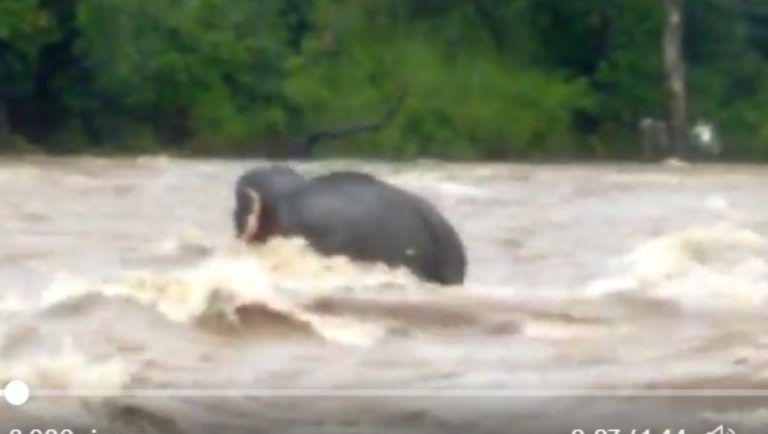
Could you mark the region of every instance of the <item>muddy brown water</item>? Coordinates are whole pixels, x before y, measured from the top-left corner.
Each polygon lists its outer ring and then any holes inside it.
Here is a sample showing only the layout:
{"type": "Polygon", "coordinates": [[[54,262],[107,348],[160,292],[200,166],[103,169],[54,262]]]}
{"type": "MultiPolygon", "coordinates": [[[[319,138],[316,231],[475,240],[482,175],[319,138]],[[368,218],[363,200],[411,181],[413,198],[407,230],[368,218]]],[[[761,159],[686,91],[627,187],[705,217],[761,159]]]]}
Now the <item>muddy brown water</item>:
{"type": "Polygon", "coordinates": [[[768,423],[768,343],[765,305],[768,298],[768,169],[743,165],[597,165],[447,164],[428,161],[404,164],[357,161],[291,163],[307,175],[344,168],[366,171],[427,197],[455,224],[466,244],[470,266],[465,286],[441,288],[419,282],[405,271],[317,256],[299,240],[278,240],[250,250],[234,242],[231,215],[234,179],[262,161],[184,160],[149,156],[135,159],[31,158],[0,160],[0,384],[18,378],[31,385],[31,400],[18,408],[0,402],[0,428],[70,428],[75,432],[127,434],[142,432],[565,432],[602,429],[709,432],[721,425],[739,432],[763,432],[768,423]]]}

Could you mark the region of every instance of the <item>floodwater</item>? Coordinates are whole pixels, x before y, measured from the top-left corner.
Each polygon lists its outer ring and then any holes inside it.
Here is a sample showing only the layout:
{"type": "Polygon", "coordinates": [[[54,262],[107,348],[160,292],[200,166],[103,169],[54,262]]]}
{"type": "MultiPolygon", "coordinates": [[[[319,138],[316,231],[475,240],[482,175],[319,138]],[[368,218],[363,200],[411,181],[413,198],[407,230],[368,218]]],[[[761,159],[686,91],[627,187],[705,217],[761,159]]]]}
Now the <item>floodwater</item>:
{"type": "Polygon", "coordinates": [[[32,387],[31,400],[18,408],[0,402],[0,429],[33,428],[118,434],[195,432],[524,433],[622,428],[623,432],[709,432],[722,425],[737,432],[763,432],[768,425],[768,205],[768,170],[762,166],[657,164],[653,165],[559,165],[332,162],[293,164],[309,176],[343,168],[369,172],[426,197],[453,222],[464,239],[470,264],[466,286],[438,287],[420,282],[405,271],[316,255],[298,239],[279,239],[252,249],[235,242],[231,216],[235,178],[261,161],[182,160],[150,157],[133,159],[0,159],[0,384],[19,378],[32,387]]]}

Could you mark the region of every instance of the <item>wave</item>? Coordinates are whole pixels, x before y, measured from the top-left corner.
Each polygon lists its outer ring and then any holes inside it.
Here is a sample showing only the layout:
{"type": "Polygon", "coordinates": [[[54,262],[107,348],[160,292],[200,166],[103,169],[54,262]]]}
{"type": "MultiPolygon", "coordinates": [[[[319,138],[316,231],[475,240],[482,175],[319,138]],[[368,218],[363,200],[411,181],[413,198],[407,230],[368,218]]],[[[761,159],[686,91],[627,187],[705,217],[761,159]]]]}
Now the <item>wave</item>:
{"type": "Polygon", "coordinates": [[[768,299],[768,240],[755,232],[730,222],[722,222],[714,225],[691,227],[655,238],[640,244],[630,253],[618,261],[618,270],[591,283],[584,292],[596,296],[623,293],[641,294],[646,297],[655,297],[675,301],[685,308],[716,311],[743,310],[761,310],[768,299]]]}
{"type": "MultiPolygon", "coordinates": [[[[37,308],[44,311],[79,304],[101,310],[109,300],[119,300],[147,308],[174,323],[188,324],[217,333],[285,334],[286,329],[294,333],[314,335],[342,345],[371,346],[385,337],[424,332],[476,333],[524,333],[565,336],[584,333],[634,311],[645,315],[671,308],[669,302],[686,309],[716,311],[761,310],[768,299],[768,240],[756,233],[730,222],[707,226],[695,226],[645,241],[609,267],[609,272],[583,286],[551,292],[527,293],[524,288],[442,287],[422,282],[404,269],[392,269],[380,264],[361,264],[344,257],[326,257],[315,253],[299,238],[276,239],[258,248],[235,247],[214,253],[192,265],[169,271],[135,271],[113,281],[100,283],[69,277],[58,278],[43,294],[37,308]],[[617,296],[629,298],[617,304],[617,296]]],[[[0,304],[0,312],[23,311],[28,306],[10,297],[0,304]]]]}
{"type": "Polygon", "coordinates": [[[330,341],[353,345],[369,345],[382,337],[398,325],[370,312],[332,309],[344,305],[343,300],[336,303],[332,299],[364,294],[401,299],[410,295],[440,292],[444,293],[451,290],[423,283],[403,269],[391,269],[380,264],[360,264],[343,257],[326,257],[316,254],[301,239],[276,239],[262,247],[243,249],[217,254],[195,265],[168,272],[147,271],[133,272],[114,282],[95,283],[70,277],[59,278],[43,293],[40,308],[49,309],[84,301],[90,297],[127,300],[151,308],[173,322],[209,326],[217,324],[218,329],[245,324],[264,323],[265,318],[296,326],[303,326],[330,341]]]}
{"type": "MultiPolygon", "coordinates": [[[[277,239],[257,248],[235,248],[219,251],[194,264],[168,271],[149,270],[132,272],[112,281],[96,282],[64,276],[52,284],[35,304],[8,298],[0,312],[6,320],[0,331],[0,348],[11,357],[14,349],[37,344],[47,355],[58,338],[66,339],[68,334],[84,336],[90,322],[121,321],[119,336],[102,338],[115,340],[104,354],[121,354],[142,346],[145,332],[159,335],[155,342],[191,340],[200,348],[223,343],[199,336],[209,335],[234,342],[277,341],[287,337],[308,338],[347,346],[373,347],[385,340],[418,342],[420,336],[483,339],[512,338],[554,348],[565,343],[571,352],[594,351],[610,339],[616,347],[614,356],[648,353],[647,342],[665,327],[678,327],[680,340],[654,352],[658,355],[675,353],[678,343],[705,349],[727,332],[753,326],[762,311],[768,298],[767,240],[750,230],[729,222],[708,226],[696,226],[648,240],[618,260],[606,274],[582,286],[554,291],[526,293],[525,288],[460,286],[442,287],[422,282],[405,270],[354,262],[342,257],[327,257],[316,254],[300,239],[277,239]],[[711,313],[723,317],[711,324],[711,313]],[[680,328],[675,321],[683,321],[691,327],[680,328]],[[32,344],[30,336],[44,343],[32,344]]],[[[27,366],[42,366],[31,356],[40,352],[19,350],[19,355],[9,360],[27,366]]],[[[755,337],[750,330],[746,343],[755,337]]]]}
{"type": "MultiPolygon", "coordinates": [[[[526,292],[525,288],[464,286],[442,287],[424,283],[405,270],[317,255],[300,239],[276,239],[260,247],[215,250],[194,264],[170,270],[135,271],[102,283],[65,276],[53,283],[36,303],[10,298],[0,304],[3,325],[0,329],[0,382],[21,377],[36,390],[74,391],[85,389],[121,391],[135,388],[244,387],[368,387],[372,385],[426,387],[625,388],[705,388],[731,383],[747,388],[765,383],[766,358],[754,349],[764,341],[762,310],[768,297],[768,239],[731,221],[708,226],[693,226],[644,241],[607,267],[606,274],[583,285],[558,291],[526,292]],[[119,323],[101,330],[92,330],[107,321],[119,323]]],[[[205,417],[248,425],[257,401],[224,404],[178,399],[153,400],[127,396],[39,400],[22,411],[30,422],[45,417],[118,429],[145,426],[161,432],[188,432],[205,417]]],[[[0,408],[0,420],[10,411],[0,408]]]]}

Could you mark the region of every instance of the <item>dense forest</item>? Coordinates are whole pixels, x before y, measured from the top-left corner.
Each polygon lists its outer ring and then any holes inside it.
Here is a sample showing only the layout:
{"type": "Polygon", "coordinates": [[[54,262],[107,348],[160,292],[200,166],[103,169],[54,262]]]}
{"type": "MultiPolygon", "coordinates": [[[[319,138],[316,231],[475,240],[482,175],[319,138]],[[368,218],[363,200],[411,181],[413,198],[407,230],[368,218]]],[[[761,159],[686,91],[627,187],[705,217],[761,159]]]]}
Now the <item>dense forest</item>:
{"type": "MultiPolygon", "coordinates": [[[[546,158],[633,158],[641,156],[638,127],[642,119],[667,117],[662,46],[665,0],[229,0],[0,0],[0,147],[7,152],[158,152],[211,155],[433,157],[477,159],[546,158]]],[[[768,158],[768,4],[760,0],[690,0],[685,3],[683,41],[690,121],[702,119],[717,125],[724,144],[724,157],[747,159],[768,158]]]]}

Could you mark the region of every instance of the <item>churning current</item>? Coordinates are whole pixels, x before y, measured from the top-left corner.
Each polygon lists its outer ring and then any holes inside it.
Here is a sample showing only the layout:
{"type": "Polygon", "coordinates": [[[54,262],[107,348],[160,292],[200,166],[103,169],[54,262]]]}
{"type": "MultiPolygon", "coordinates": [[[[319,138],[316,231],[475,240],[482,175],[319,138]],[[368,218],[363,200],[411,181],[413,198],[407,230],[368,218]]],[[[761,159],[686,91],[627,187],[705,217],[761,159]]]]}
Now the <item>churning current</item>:
{"type": "Polygon", "coordinates": [[[467,284],[446,288],[420,282],[405,271],[314,254],[300,239],[275,239],[262,246],[246,248],[235,241],[232,216],[234,182],[242,172],[264,161],[186,160],[157,157],[122,159],[32,157],[0,160],[0,384],[20,378],[31,386],[32,398],[23,407],[0,406],[0,428],[43,427],[128,434],[143,432],[571,432],[575,429],[613,428],[710,430],[722,424],[747,432],[768,426],[768,346],[766,306],[768,299],[768,171],[761,166],[660,164],[540,165],[508,164],[382,163],[344,160],[293,164],[309,176],[341,169],[363,170],[427,198],[455,225],[466,245],[469,263],[467,284]]]}

